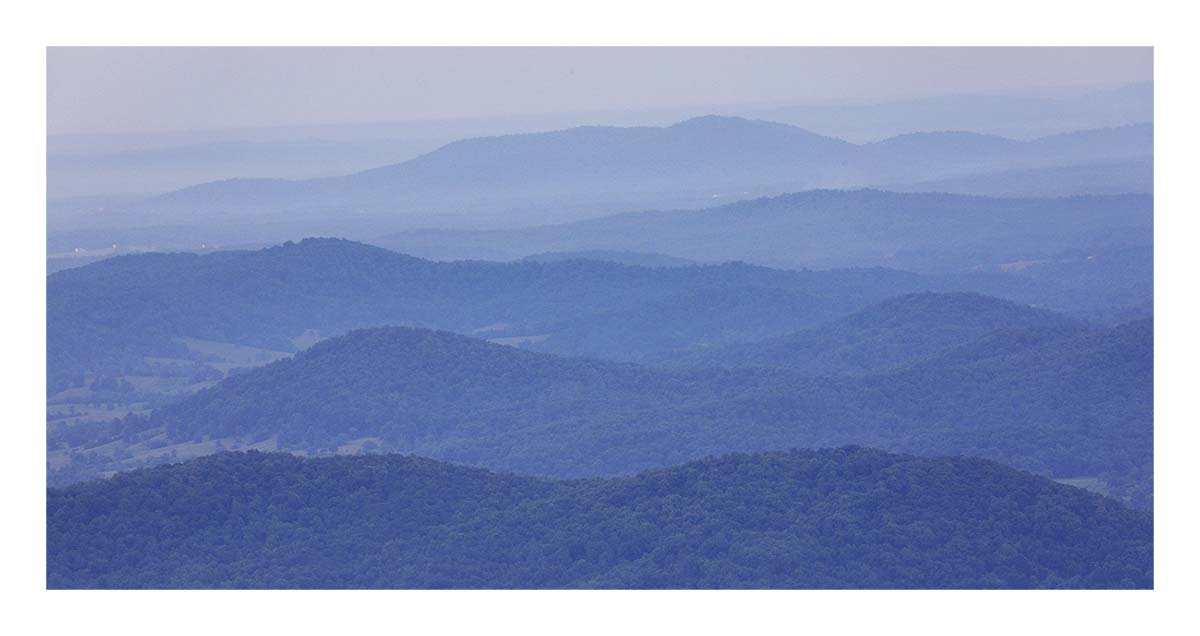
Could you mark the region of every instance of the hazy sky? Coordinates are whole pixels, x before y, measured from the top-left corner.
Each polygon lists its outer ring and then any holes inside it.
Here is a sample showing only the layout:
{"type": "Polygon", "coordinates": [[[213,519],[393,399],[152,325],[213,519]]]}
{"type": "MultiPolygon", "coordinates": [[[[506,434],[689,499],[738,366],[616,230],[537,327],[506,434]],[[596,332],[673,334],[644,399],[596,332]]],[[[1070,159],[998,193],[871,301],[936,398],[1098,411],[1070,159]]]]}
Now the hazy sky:
{"type": "Polygon", "coordinates": [[[964,92],[1005,91],[1066,85],[1109,84],[1152,80],[1152,51],[1148,48],[522,48],[52,48],[48,50],[48,134],[60,134],[376,122],[464,117],[745,104],[749,105],[838,100],[872,100],[964,92]]]}

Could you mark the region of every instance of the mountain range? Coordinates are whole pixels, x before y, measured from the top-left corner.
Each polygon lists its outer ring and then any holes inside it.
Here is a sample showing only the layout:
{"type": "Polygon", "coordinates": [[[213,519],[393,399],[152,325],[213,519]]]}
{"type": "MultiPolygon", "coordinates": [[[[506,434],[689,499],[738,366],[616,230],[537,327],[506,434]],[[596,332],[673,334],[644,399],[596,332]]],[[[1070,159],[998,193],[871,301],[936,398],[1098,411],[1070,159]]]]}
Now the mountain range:
{"type": "Polygon", "coordinates": [[[1153,81],[1110,87],[1093,87],[1061,95],[965,94],[936,96],[871,103],[803,104],[757,109],[744,115],[798,126],[823,134],[862,143],[866,143],[913,132],[941,130],[959,130],[1022,139],[1030,139],[1079,130],[1114,127],[1153,120],[1154,102],[1153,81]]]}
{"type": "Polygon", "coordinates": [[[887,267],[933,276],[937,289],[974,291],[1059,310],[1084,312],[1093,317],[1110,308],[1147,306],[1152,299],[1153,261],[1153,199],[1148,195],[1125,195],[1011,199],[930,193],[899,193],[860,189],[856,191],[813,191],[743,201],[700,210],[655,211],[623,214],[571,223],[507,230],[418,230],[395,233],[371,240],[374,244],[425,258],[510,260],[541,252],[592,253],[649,252],[701,262],[737,260],[778,268],[887,267]]]}
{"type": "Polygon", "coordinates": [[[876,373],[911,365],[997,332],[1031,331],[1062,336],[1079,334],[1087,329],[1083,323],[1055,313],[973,293],[936,293],[926,292],[892,298],[856,313],[807,330],[761,340],[718,347],[671,352],[660,356],[658,362],[674,366],[701,367],[778,367],[802,370],[811,375],[856,374],[876,373]]]}
{"type": "Polygon", "coordinates": [[[615,475],[726,452],[859,444],[924,455],[971,454],[1057,478],[1096,477],[1136,504],[1148,506],[1151,480],[1153,368],[1152,324],[1145,320],[1105,330],[1063,329],[1061,320],[1047,317],[1045,326],[1001,330],[934,355],[916,351],[911,364],[894,371],[857,376],[814,377],[800,369],[776,368],[662,370],[583,358],[565,358],[530,352],[451,333],[407,328],[374,328],[324,340],[295,356],[232,377],[144,416],[130,415],[110,427],[92,426],[90,444],[74,443],[80,450],[117,441],[147,458],[169,459],[172,445],[224,440],[221,445],[255,445],[317,454],[367,446],[519,473],[563,477],[615,475]]]}
{"type": "Polygon", "coordinates": [[[957,95],[881,104],[766,105],[744,113],[622,112],[340,126],[55,137],[48,140],[47,181],[48,201],[46,308],[47,588],[504,588],[879,588],[1147,589],[1154,587],[1154,313],[1153,84],[1039,95],[957,95]]]}
{"type": "Polygon", "coordinates": [[[643,211],[571,223],[505,230],[418,230],[396,233],[373,239],[372,243],[417,256],[448,260],[468,258],[506,259],[547,251],[614,250],[653,252],[704,262],[739,260],[772,266],[809,267],[884,265],[907,252],[931,252],[950,262],[941,269],[1032,259],[1067,249],[1118,243],[1147,243],[1152,239],[1153,201],[1149,195],[1134,195],[1008,199],[932,193],[898,193],[873,190],[838,191],[818,190],[742,201],[699,210],[643,211]]]}
{"type": "MultiPolygon", "coordinates": [[[[47,139],[47,192],[52,197],[159,192],[237,176],[298,179],[345,174],[411,158],[457,139],[518,132],[544,132],[588,123],[614,126],[655,125],[678,121],[700,114],[696,109],[577,113],[554,115],[348,125],[305,126],[96,135],[50,135],[47,139]]],[[[1153,120],[1153,83],[1141,83],[1112,88],[1094,87],[1073,95],[951,95],[877,103],[812,104],[750,110],[721,110],[718,114],[737,115],[795,125],[823,135],[864,143],[914,132],[949,129],[1028,139],[1078,130],[1123,126],[1153,120]]]]}
{"type": "MultiPolygon", "coordinates": [[[[1152,160],[1153,130],[1149,124],[1076,132],[1023,141],[965,132],[913,133],[869,144],[854,144],[780,123],[709,115],[662,127],[582,127],[550,132],[474,138],[457,141],[410,160],[341,176],[298,180],[240,178],[200,184],[127,205],[96,218],[95,227],[258,225],[284,224],[293,234],[338,231],[356,236],[384,233],[389,228],[429,225],[496,225],[500,215],[508,226],[596,217],[607,213],[661,207],[701,207],[714,201],[748,198],[818,188],[844,188],[886,184],[894,185],[1017,170],[1074,168],[1083,183],[1095,163],[1152,160]]],[[[1058,194],[1077,194],[1082,189],[1067,187],[1058,194]]]]}
{"type": "MultiPolygon", "coordinates": [[[[354,328],[389,324],[431,327],[493,338],[540,337],[613,312],[644,313],[643,308],[667,301],[679,310],[674,321],[660,321],[651,331],[611,335],[614,357],[634,358],[650,349],[685,347],[697,340],[727,342],[786,333],[852,312],[894,294],[928,288],[918,275],[884,269],[854,269],[814,272],[776,270],[739,264],[662,268],[635,267],[594,260],[501,263],[475,262],[437,263],[345,240],[311,239],[260,250],[122,256],[53,274],[47,279],[48,351],[52,392],[79,385],[88,371],[129,375],[148,356],[186,360],[193,357],[179,338],[193,338],[295,352],[294,339],[313,330],[326,337],[354,328]]],[[[576,346],[564,336],[564,351],[576,346]]]]}

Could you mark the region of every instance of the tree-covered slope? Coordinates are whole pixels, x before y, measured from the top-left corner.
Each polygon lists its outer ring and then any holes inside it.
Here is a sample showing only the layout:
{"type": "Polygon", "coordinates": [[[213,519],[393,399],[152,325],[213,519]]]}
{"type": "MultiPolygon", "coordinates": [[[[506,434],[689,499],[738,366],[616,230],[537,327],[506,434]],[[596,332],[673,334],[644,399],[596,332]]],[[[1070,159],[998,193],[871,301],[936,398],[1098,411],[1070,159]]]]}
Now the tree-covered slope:
{"type": "Polygon", "coordinates": [[[1000,330],[1057,329],[1066,333],[1079,332],[1085,329],[1081,323],[1055,313],[973,293],[938,293],[926,292],[892,298],[851,315],[811,329],[754,342],[663,356],[660,362],[674,366],[735,367],[788,367],[815,375],[877,372],[907,366],[1000,330]]]}
{"type": "Polygon", "coordinates": [[[539,354],[443,332],[398,328],[363,329],[320,343],[294,357],[237,376],[144,417],[128,417],[114,434],[130,443],[165,433],[169,440],[233,439],[248,443],[273,439],[281,449],[327,452],[355,440],[372,439],[386,449],[517,472],[550,476],[612,475],[672,464],[714,453],[855,443],[927,455],[974,454],[1054,477],[1102,476],[1138,487],[1121,491],[1148,505],[1152,445],[1153,327],[1147,322],[1030,343],[1022,331],[969,350],[954,350],[920,365],[884,375],[822,378],[787,369],[667,370],[539,354]]]}
{"type": "Polygon", "coordinates": [[[499,474],[396,455],[303,459],[281,454],[227,454],[124,474],[47,493],[47,585],[53,588],[1152,588],[1152,518],[1103,497],[975,458],[922,459],[858,448],[725,456],[624,478],[586,481],[550,481],[499,474]]]}
{"type": "Polygon", "coordinates": [[[925,288],[919,276],[891,270],[871,269],[818,272],[784,271],[738,264],[668,268],[648,268],[585,260],[546,263],[430,262],[354,242],[328,239],[311,239],[257,251],[124,256],[53,274],[47,280],[48,367],[52,392],[79,383],[84,371],[106,371],[118,374],[145,356],[187,357],[180,336],[281,350],[294,351],[293,339],[311,329],[328,336],[354,328],[387,324],[406,324],[500,337],[541,336],[597,314],[628,311],[675,296],[694,296],[727,308],[723,314],[708,314],[708,331],[696,330],[686,315],[636,333],[643,343],[614,342],[622,352],[642,346],[676,346],[679,340],[668,337],[682,324],[696,337],[723,339],[724,328],[741,323],[747,311],[770,318],[747,335],[763,337],[811,326],[858,309],[896,293],[925,288]],[[780,314],[772,304],[756,307],[743,301],[754,295],[784,301],[792,310],[780,314]]]}
{"type": "Polygon", "coordinates": [[[889,448],[924,453],[929,448],[954,449],[953,453],[978,454],[1029,470],[1056,476],[1098,476],[1135,506],[1152,506],[1153,462],[1154,347],[1153,322],[1147,319],[1066,338],[1036,330],[1001,333],[956,349],[912,369],[866,380],[874,404],[901,419],[927,423],[909,428],[889,448]],[[1042,452],[1029,454],[1034,446],[1042,446],[1042,452]]]}
{"type": "MultiPolygon", "coordinates": [[[[653,363],[661,356],[680,355],[693,350],[734,343],[749,343],[772,335],[789,333],[788,327],[819,312],[828,320],[837,319],[842,313],[821,310],[829,301],[813,294],[766,286],[747,286],[742,288],[688,290],[626,306],[571,318],[552,325],[542,337],[519,343],[522,348],[549,353],[647,363],[653,363]]],[[[859,298],[859,293],[848,286],[840,291],[859,298]]]]}
{"type": "Polygon", "coordinates": [[[972,291],[1065,312],[1147,303],[1154,298],[1148,272],[1152,271],[1153,198],[1147,194],[1053,198],[996,198],[935,193],[902,193],[873,190],[840,191],[822,190],[745,200],[700,210],[666,210],[620,214],[573,223],[498,230],[405,231],[378,237],[372,243],[422,257],[512,259],[540,252],[626,251],[654,252],[701,262],[739,261],[781,268],[886,267],[926,275],[927,289],[942,291],[972,291]]]}

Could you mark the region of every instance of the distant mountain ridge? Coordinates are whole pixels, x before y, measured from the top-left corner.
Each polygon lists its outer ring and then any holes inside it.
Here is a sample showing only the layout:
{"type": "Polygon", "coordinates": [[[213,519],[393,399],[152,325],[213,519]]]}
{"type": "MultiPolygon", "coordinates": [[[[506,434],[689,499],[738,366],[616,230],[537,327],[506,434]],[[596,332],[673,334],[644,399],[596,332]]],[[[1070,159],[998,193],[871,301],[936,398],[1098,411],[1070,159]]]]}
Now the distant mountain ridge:
{"type": "Polygon", "coordinates": [[[872,190],[837,191],[817,190],[743,201],[697,210],[664,210],[622,214],[571,223],[506,230],[435,230],[399,232],[379,237],[371,242],[395,250],[432,259],[484,258],[505,261],[536,253],[600,250],[651,252],[703,262],[742,261],[779,268],[814,268],[880,266],[916,272],[941,278],[939,289],[973,291],[1064,311],[1087,310],[1119,305],[1143,305],[1152,299],[1153,197],[1147,194],[1015,199],[932,193],[901,193],[872,190]]]}
{"type": "MultiPolygon", "coordinates": [[[[480,121],[424,121],[342,126],[318,126],[101,135],[50,135],[47,139],[47,185],[50,196],[113,194],[117,192],[152,193],[232,177],[302,178],[344,174],[405,160],[454,140],[495,134],[562,129],[588,121],[612,125],[651,124],[683,120],[700,112],[690,109],[673,112],[580,113],[480,121]]],[[[1091,87],[1083,95],[1059,96],[954,95],[870,104],[814,104],[730,114],[788,124],[831,137],[863,143],[918,131],[963,130],[1023,140],[1070,131],[1118,126],[1153,120],[1153,84],[1148,82],[1115,88],[1091,87]]]]}
{"type": "Polygon", "coordinates": [[[865,143],[916,131],[945,130],[965,130],[1017,139],[1031,139],[1076,130],[1104,128],[1153,121],[1153,82],[1139,82],[1115,87],[1094,87],[1077,94],[1052,97],[1044,96],[987,94],[960,94],[871,103],[820,104],[787,106],[757,110],[746,115],[794,125],[832,136],[865,143]]]}
{"type": "Polygon", "coordinates": [[[900,192],[936,192],[1017,198],[1024,197],[1058,197],[1090,194],[1109,195],[1132,193],[1153,194],[1153,161],[1149,158],[1122,162],[1082,164],[1028,169],[1005,169],[961,176],[907,183],[877,184],[884,189],[900,192]]]}
{"type": "Polygon", "coordinates": [[[584,250],[572,252],[545,252],[524,257],[522,260],[546,263],[573,260],[593,260],[618,263],[628,265],[647,267],[678,267],[698,264],[697,262],[686,259],[648,252],[635,252],[616,250],[584,250]]]}
{"type": "Polygon", "coordinates": [[[558,131],[460,140],[408,161],[342,176],[296,181],[273,179],[238,179],[202,184],[149,199],[112,216],[114,224],[159,225],[213,221],[247,223],[320,221],[333,212],[352,213],[354,219],[403,222],[406,216],[441,213],[449,223],[457,215],[483,222],[502,212],[509,224],[599,216],[599,210],[617,211],[667,205],[697,206],[713,197],[736,199],[809,189],[860,187],[877,183],[926,181],[987,171],[1037,168],[1147,158],[1152,154],[1152,126],[1148,124],[1046,137],[1026,142],[968,133],[915,133],[877,143],[857,145],[783,124],[731,117],[706,116],[663,127],[581,127],[558,131]]]}

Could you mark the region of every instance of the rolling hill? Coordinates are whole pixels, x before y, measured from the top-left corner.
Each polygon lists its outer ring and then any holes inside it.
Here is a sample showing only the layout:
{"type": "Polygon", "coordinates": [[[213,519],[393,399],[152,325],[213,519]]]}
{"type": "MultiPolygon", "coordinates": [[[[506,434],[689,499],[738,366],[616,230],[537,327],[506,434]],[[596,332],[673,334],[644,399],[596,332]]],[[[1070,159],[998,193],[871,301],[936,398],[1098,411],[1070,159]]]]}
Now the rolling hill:
{"type": "MultiPolygon", "coordinates": [[[[859,444],[926,455],[971,454],[1056,478],[1097,477],[1137,505],[1148,506],[1151,497],[1153,372],[1153,326],[1146,320],[1114,328],[1040,340],[1019,331],[990,336],[905,369],[882,375],[817,378],[789,369],[701,369],[672,371],[524,351],[454,334],[407,328],[366,329],[323,341],[296,356],[235,376],[145,416],[129,416],[110,429],[94,426],[92,446],[116,441],[145,461],[169,461],[172,449],[211,440],[315,453],[369,446],[520,473],[561,477],[613,475],[678,463],[715,453],[859,444]]],[[[77,444],[79,454],[86,457],[88,444],[77,444]]]]}
{"type": "Polygon", "coordinates": [[[1082,323],[1051,312],[973,293],[936,293],[927,292],[893,298],[854,314],[808,330],[754,342],[660,356],[657,361],[673,366],[708,367],[786,367],[814,375],[880,372],[907,366],[999,331],[1012,330],[1056,330],[1064,336],[1078,334],[1086,329],[1082,323]]]}
{"type": "Polygon", "coordinates": [[[857,191],[813,191],[745,201],[705,209],[630,213],[573,223],[508,230],[430,230],[393,233],[373,240],[373,244],[427,258],[510,260],[541,252],[581,252],[591,250],[651,252],[702,262],[742,261],[777,268],[885,267],[925,274],[931,290],[972,291],[1065,312],[1104,313],[1115,307],[1147,306],[1152,300],[1153,198],[1146,194],[1057,198],[996,198],[930,193],[903,193],[861,190],[857,191]]]}
{"type": "Polygon", "coordinates": [[[1152,517],[1147,513],[1129,510],[1112,500],[986,461],[966,458],[923,459],[858,448],[724,456],[614,480],[552,481],[504,475],[396,455],[306,459],[279,454],[228,454],[124,474],[109,480],[49,490],[47,500],[47,587],[52,588],[1125,588],[1153,587],[1152,517]]]}
{"type": "Polygon", "coordinates": [[[295,338],[313,330],[326,337],[358,327],[392,324],[432,327],[496,338],[543,336],[600,313],[628,311],[675,297],[691,298],[697,307],[724,308],[708,316],[706,325],[693,325],[690,315],[679,313],[677,322],[659,321],[653,330],[632,334],[641,340],[613,341],[623,353],[635,352],[647,343],[664,349],[679,345],[679,338],[669,338],[677,327],[689,329],[692,337],[726,342],[789,332],[852,312],[895,293],[926,288],[920,276],[877,268],[820,272],[783,271],[732,263],[716,266],[646,268],[589,260],[543,263],[431,262],[348,241],[312,239],[256,251],[129,255],[55,273],[47,279],[48,355],[51,392],[80,384],[85,373],[132,375],[147,356],[186,360],[192,357],[181,337],[295,352],[295,338]],[[757,323],[744,323],[745,314],[759,314],[757,323]]]}

